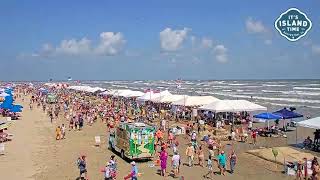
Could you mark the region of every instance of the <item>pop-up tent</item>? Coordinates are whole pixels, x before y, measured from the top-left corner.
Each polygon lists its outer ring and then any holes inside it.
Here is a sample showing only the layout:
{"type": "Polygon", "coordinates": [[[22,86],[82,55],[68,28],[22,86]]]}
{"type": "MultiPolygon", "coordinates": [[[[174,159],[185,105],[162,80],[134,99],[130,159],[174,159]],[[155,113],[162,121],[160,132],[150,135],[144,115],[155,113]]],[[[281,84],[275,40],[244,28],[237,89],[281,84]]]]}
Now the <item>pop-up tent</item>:
{"type": "Polygon", "coordinates": [[[255,118],[261,119],[272,120],[281,119],[282,117],[282,116],[266,112],[265,113],[261,113],[253,116],[255,118]]]}
{"type": "Polygon", "coordinates": [[[173,95],[167,90],[158,92],[149,91],[147,92],[143,95],[137,98],[138,101],[151,101],[153,99],[164,97],[169,95],[173,95]]]}
{"type": "Polygon", "coordinates": [[[170,94],[172,95],[168,95],[160,97],[154,98],[151,100],[152,102],[163,103],[170,103],[180,100],[184,98],[184,95],[180,95],[170,94]]]}
{"type": "Polygon", "coordinates": [[[140,91],[130,91],[130,92],[123,96],[124,97],[128,97],[126,98],[133,97],[139,97],[143,95],[144,95],[144,93],[140,91]]]}
{"type": "Polygon", "coordinates": [[[315,117],[317,118],[308,119],[303,121],[297,122],[297,125],[300,126],[310,128],[316,129],[320,129],[320,117],[315,117]]]}
{"type": "Polygon", "coordinates": [[[219,100],[221,101],[216,101],[206,105],[200,107],[199,109],[214,112],[240,112],[245,111],[249,112],[256,111],[266,111],[267,109],[266,107],[250,102],[246,100],[219,100]]]}
{"type": "Polygon", "coordinates": [[[219,99],[212,96],[190,96],[184,95],[183,98],[180,99],[171,103],[174,105],[183,106],[195,107],[193,106],[200,106],[212,103],[212,102],[219,101],[219,99]]]}
{"type": "Polygon", "coordinates": [[[303,115],[295,112],[293,111],[288,110],[287,108],[283,108],[283,109],[273,112],[273,114],[279,115],[284,119],[290,119],[303,117],[303,115]]]}

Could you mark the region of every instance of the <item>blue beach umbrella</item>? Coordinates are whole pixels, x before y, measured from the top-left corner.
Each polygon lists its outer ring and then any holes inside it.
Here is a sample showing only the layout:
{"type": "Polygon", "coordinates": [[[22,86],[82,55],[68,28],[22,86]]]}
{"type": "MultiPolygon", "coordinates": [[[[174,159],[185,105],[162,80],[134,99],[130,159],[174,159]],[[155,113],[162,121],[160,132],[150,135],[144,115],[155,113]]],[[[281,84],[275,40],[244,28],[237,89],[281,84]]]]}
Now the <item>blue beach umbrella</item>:
{"type": "Polygon", "coordinates": [[[18,106],[14,106],[8,110],[11,112],[22,112],[21,108],[17,107],[18,106]]]}
{"type": "Polygon", "coordinates": [[[13,102],[14,101],[12,96],[6,96],[4,101],[2,102],[5,104],[12,104],[13,102]]]}
{"type": "Polygon", "coordinates": [[[1,104],[0,107],[0,108],[5,109],[10,109],[14,106],[10,103],[5,102],[1,104]]]}
{"type": "Polygon", "coordinates": [[[12,106],[15,106],[13,107],[23,108],[23,106],[18,104],[12,106]]]}

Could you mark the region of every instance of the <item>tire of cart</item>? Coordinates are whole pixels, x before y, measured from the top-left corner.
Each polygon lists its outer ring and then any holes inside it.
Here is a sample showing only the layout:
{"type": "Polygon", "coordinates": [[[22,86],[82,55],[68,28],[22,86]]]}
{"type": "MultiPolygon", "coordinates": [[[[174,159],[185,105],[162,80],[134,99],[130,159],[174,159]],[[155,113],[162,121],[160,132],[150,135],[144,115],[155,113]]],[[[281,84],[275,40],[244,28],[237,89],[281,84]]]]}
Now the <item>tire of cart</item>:
{"type": "Polygon", "coordinates": [[[121,149],[120,155],[122,159],[125,159],[125,156],[124,151],[125,150],[121,149]]]}

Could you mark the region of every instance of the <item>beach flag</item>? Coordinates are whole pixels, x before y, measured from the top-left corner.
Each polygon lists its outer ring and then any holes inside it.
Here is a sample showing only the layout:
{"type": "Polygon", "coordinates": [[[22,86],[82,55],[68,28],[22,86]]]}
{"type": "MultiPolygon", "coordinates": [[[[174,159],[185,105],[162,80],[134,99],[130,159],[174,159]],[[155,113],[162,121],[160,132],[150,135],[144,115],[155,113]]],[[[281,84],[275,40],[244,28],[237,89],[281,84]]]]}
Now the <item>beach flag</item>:
{"type": "Polygon", "coordinates": [[[180,78],[179,77],[176,81],[176,86],[178,89],[181,88],[181,84],[182,82],[180,78]]]}

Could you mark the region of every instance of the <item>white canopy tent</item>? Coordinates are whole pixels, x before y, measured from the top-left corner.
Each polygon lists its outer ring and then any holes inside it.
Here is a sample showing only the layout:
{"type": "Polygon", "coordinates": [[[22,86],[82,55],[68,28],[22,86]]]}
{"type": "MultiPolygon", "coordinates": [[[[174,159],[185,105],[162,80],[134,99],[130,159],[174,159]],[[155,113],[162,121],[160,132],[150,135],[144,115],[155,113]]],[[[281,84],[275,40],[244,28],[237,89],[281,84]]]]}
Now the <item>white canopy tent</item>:
{"type": "Polygon", "coordinates": [[[172,95],[168,95],[161,97],[154,98],[150,101],[154,102],[161,103],[170,103],[180,100],[184,98],[184,95],[180,95],[170,94],[172,95]]]}
{"type": "Polygon", "coordinates": [[[98,87],[82,86],[71,86],[67,88],[70,89],[78,91],[89,92],[93,93],[99,91],[105,91],[106,89],[98,87]]]}
{"type": "Polygon", "coordinates": [[[153,91],[149,91],[145,93],[141,96],[136,99],[139,101],[149,101],[153,99],[160,98],[165,96],[172,95],[168,90],[164,90],[166,91],[162,91],[158,93],[154,93],[153,91]]]}
{"type": "Polygon", "coordinates": [[[122,89],[114,91],[112,95],[115,96],[125,97],[126,96],[131,93],[131,90],[127,89],[122,89]]]}
{"type": "Polygon", "coordinates": [[[255,111],[266,111],[267,109],[266,107],[250,102],[246,100],[219,100],[221,101],[216,101],[209,104],[203,106],[198,109],[205,110],[206,110],[214,112],[237,112],[246,111],[250,112],[255,111]]]}
{"type": "Polygon", "coordinates": [[[127,89],[125,90],[120,90],[114,94],[115,96],[128,97],[126,98],[133,97],[138,97],[143,95],[145,93],[138,91],[134,91],[127,89]]]}
{"type": "Polygon", "coordinates": [[[144,95],[144,93],[140,91],[131,91],[130,93],[123,97],[128,97],[126,98],[133,97],[139,97],[143,95],[144,95]]]}
{"type": "Polygon", "coordinates": [[[320,129],[320,117],[315,117],[317,118],[308,119],[303,121],[297,122],[297,125],[300,126],[308,128],[319,129],[320,129]]]}
{"type": "Polygon", "coordinates": [[[200,106],[205,105],[211,103],[215,101],[219,101],[219,99],[212,96],[194,96],[182,95],[184,96],[180,99],[171,103],[174,105],[187,106],[200,106]]]}

